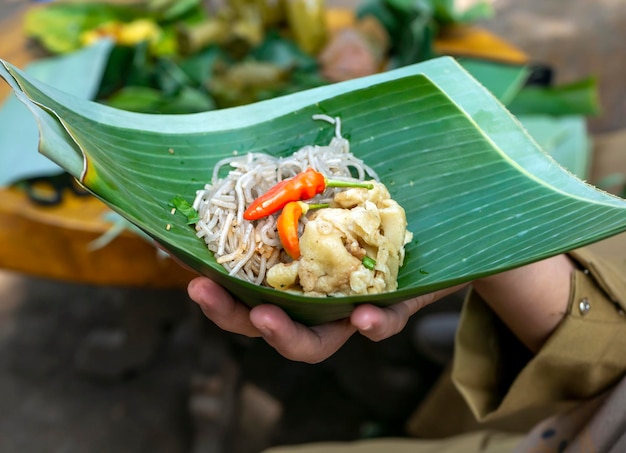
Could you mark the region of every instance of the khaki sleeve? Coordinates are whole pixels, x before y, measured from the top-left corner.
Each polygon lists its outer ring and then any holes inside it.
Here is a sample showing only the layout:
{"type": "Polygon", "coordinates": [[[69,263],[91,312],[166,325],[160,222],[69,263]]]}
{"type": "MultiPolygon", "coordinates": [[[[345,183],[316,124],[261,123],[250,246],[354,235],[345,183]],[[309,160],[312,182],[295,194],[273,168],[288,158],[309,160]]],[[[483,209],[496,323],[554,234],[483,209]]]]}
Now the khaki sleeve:
{"type": "Polygon", "coordinates": [[[624,375],[626,368],[626,260],[620,259],[612,261],[598,257],[587,249],[579,249],[569,254],[580,266],[572,276],[572,289],[567,312],[559,325],[540,351],[534,356],[517,340],[476,293],[470,292],[464,306],[456,340],[452,379],[479,421],[490,421],[528,410],[571,404],[595,396],[614,385],[624,375]]]}

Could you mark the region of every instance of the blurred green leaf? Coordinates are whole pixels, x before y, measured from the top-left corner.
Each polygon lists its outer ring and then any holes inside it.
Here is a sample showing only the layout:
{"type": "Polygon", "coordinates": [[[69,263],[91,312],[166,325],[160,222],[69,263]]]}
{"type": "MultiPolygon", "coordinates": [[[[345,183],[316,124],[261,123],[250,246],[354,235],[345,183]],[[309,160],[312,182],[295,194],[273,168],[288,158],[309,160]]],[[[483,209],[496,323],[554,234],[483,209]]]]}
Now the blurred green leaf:
{"type": "Polygon", "coordinates": [[[106,98],[127,84],[127,70],[131,67],[135,52],[135,48],[127,47],[120,47],[114,46],[110,53],[109,60],[103,72],[100,85],[97,92],[96,99],[106,98]]]}
{"type": "Polygon", "coordinates": [[[620,173],[612,173],[607,175],[598,181],[597,184],[598,187],[604,190],[608,190],[616,186],[623,186],[624,188],[622,192],[621,196],[624,197],[626,193],[626,174],[620,173]]]}
{"type": "Polygon", "coordinates": [[[201,90],[187,86],[182,88],[176,95],[166,99],[155,113],[172,114],[180,114],[206,112],[216,109],[216,105],[212,96],[201,90]]]}
{"type": "Polygon", "coordinates": [[[595,78],[588,78],[574,83],[553,87],[528,86],[519,92],[508,105],[509,109],[515,114],[544,114],[557,116],[562,115],[581,115],[594,116],[599,114],[601,110],[598,98],[597,85],[595,78]]]}
{"type": "Polygon", "coordinates": [[[128,86],[123,88],[103,102],[109,106],[128,111],[143,113],[181,114],[207,111],[215,109],[215,104],[212,98],[205,92],[188,87],[183,87],[175,94],[165,97],[161,91],[153,88],[145,87],[128,86]]]}
{"type": "Polygon", "coordinates": [[[318,65],[316,59],[305,53],[291,40],[286,39],[282,37],[276,32],[269,32],[261,45],[250,52],[250,57],[259,61],[268,62],[287,70],[296,69],[307,71],[313,71],[317,69],[318,65]]]}
{"type": "Polygon", "coordinates": [[[355,12],[356,18],[362,18],[368,16],[373,16],[382,24],[389,33],[397,27],[399,19],[396,16],[393,9],[388,4],[385,0],[365,0],[359,4],[355,12]]]}
{"type": "Polygon", "coordinates": [[[196,19],[201,19],[205,17],[205,15],[201,0],[148,0],[145,7],[147,12],[154,17],[160,22],[174,21],[192,16],[196,19]]]}
{"type": "Polygon", "coordinates": [[[156,111],[162,101],[163,96],[161,92],[153,88],[142,86],[125,86],[105,101],[101,102],[105,104],[119,109],[136,112],[148,113],[156,111]]]}
{"type": "Polygon", "coordinates": [[[142,17],[143,11],[135,6],[101,2],[57,2],[38,8],[29,9],[25,16],[24,23],[24,30],[27,35],[37,39],[52,53],[67,53],[82,48],[80,38],[82,33],[105,23],[118,20],[126,22],[142,17]]]}
{"type": "Polygon", "coordinates": [[[173,60],[165,58],[160,58],[156,60],[153,74],[155,83],[165,97],[170,96],[180,91],[181,89],[192,86],[194,82],[173,60]]]}
{"type": "Polygon", "coordinates": [[[441,24],[467,23],[492,18],[494,14],[494,9],[490,2],[486,1],[481,1],[472,5],[468,8],[460,11],[454,0],[430,0],[433,6],[434,12],[434,17],[437,22],[441,24]]]}
{"type": "Polygon", "coordinates": [[[217,46],[211,46],[182,60],[179,64],[180,68],[186,75],[196,86],[205,85],[212,77],[215,65],[220,60],[224,58],[223,53],[217,46]]]}
{"type": "Polygon", "coordinates": [[[474,59],[463,58],[458,61],[470,74],[480,82],[505,105],[508,105],[522,89],[530,71],[526,66],[522,66],[506,64],[474,59]]]}

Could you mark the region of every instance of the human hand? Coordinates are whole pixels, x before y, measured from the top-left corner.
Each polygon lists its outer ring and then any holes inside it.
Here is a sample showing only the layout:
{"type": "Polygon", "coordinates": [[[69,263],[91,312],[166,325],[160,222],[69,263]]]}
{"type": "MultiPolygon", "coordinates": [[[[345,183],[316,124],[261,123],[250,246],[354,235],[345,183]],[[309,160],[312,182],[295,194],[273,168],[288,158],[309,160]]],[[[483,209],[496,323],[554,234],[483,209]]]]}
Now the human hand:
{"type": "Polygon", "coordinates": [[[260,305],[251,309],[234,299],[226,290],[206,277],[198,277],[188,284],[188,293],[191,299],[199,305],[205,315],[223,330],[252,337],[261,337],[282,355],[291,360],[309,363],[318,363],[333,355],[356,331],[373,341],[380,341],[399,333],[405,326],[409,318],[422,308],[460,289],[463,285],[456,286],[408,300],[388,307],[382,308],[367,304],[357,306],[349,318],[311,327],[303,325],[290,319],[282,309],[273,305],[260,305]]]}

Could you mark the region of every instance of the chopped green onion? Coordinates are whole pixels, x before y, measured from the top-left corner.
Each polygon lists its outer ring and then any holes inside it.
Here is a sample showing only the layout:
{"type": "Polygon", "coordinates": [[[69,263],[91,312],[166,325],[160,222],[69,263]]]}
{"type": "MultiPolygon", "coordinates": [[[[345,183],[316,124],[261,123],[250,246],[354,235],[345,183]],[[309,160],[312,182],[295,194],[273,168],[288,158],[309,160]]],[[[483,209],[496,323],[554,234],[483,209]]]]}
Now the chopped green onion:
{"type": "Polygon", "coordinates": [[[362,263],[367,269],[374,270],[374,269],[376,265],[376,260],[373,259],[367,256],[366,256],[362,259],[362,263]]]}
{"type": "Polygon", "coordinates": [[[197,211],[181,196],[177,195],[169,201],[170,206],[175,208],[187,217],[187,224],[193,224],[199,222],[199,215],[197,211]]]}

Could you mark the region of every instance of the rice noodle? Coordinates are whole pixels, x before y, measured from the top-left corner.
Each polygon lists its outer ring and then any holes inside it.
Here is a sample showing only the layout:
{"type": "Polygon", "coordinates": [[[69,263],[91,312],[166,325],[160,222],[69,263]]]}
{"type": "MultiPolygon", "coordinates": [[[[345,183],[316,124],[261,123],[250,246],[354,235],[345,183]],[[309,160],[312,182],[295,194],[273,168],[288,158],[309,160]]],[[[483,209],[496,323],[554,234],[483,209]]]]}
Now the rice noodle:
{"type": "MultiPolygon", "coordinates": [[[[198,211],[200,218],[196,225],[197,235],[205,240],[208,249],[212,251],[218,263],[222,264],[231,274],[255,284],[264,284],[266,271],[278,262],[289,260],[282,249],[276,230],[276,214],[255,222],[243,220],[243,213],[250,203],[280,181],[292,177],[308,168],[312,168],[333,179],[351,180],[378,179],[374,171],[351,153],[349,143],[341,134],[341,124],[340,119],[321,114],[312,116],[314,120],[327,121],[335,126],[335,135],[327,146],[307,145],[290,156],[281,158],[262,153],[250,153],[220,160],[214,169],[210,183],[197,192],[193,207],[198,211]],[[220,173],[227,167],[232,168],[225,177],[219,178],[220,173]]],[[[338,189],[330,189],[311,202],[319,203],[332,198],[338,189]]]]}

